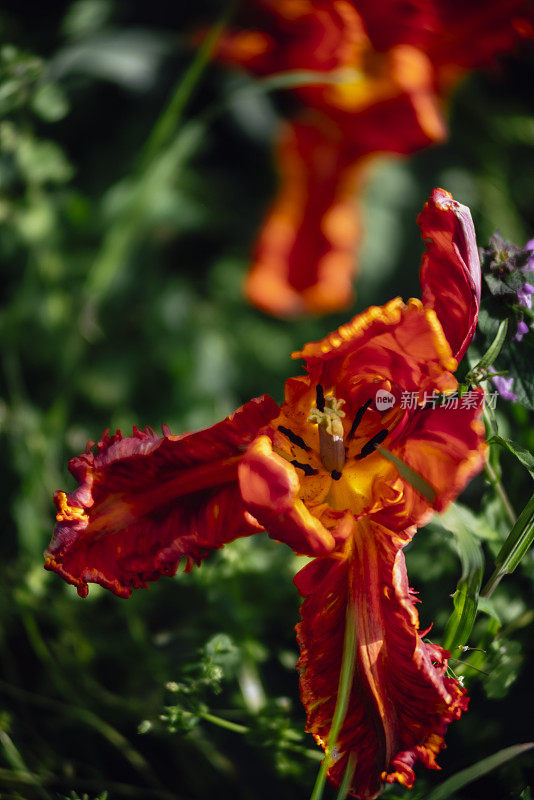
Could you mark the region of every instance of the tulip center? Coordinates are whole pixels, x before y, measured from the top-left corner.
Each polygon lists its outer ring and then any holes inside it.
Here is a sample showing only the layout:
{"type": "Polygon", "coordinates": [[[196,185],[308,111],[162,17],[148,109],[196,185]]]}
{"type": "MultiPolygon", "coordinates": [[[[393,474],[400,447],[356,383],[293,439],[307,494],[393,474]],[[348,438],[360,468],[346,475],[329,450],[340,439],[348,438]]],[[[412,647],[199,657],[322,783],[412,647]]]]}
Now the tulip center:
{"type": "Polygon", "coordinates": [[[339,478],[345,462],[344,430],[342,420],[345,416],[342,406],[345,401],[332,395],[326,396],[322,393],[322,388],[318,386],[317,395],[317,407],[311,410],[307,421],[318,425],[319,445],[321,460],[325,469],[332,473],[339,473],[339,478]]]}

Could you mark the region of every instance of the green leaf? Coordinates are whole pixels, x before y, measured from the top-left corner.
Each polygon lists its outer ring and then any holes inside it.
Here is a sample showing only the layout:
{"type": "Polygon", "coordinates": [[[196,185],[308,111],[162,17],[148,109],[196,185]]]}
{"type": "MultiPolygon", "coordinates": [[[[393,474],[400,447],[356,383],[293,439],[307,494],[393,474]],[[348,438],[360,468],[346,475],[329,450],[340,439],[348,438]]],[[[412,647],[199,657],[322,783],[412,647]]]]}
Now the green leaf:
{"type": "Polygon", "coordinates": [[[497,622],[501,627],[503,623],[502,619],[494,605],[493,601],[487,598],[483,597],[479,597],[478,602],[478,611],[487,615],[497,622]]]}
{"type": "Polygon", "coordinates": [[[508,319],[504,319],[500,324],[496,335],[493,341],[485,353],[475,367],[473,371],[480,370],[484,370],[491,366],[499,355],[505,341],[508,329],[508,319]]]}
{"type": "Polygon", "coordinates": [[[488,441],[490,444],[495,443],[500,445],[510,451],[523,465],[530,473],[534,479],[534,455],[528,450],[521,445],[511,440],[498,435],[493,435],[488,441]]]}
{"type": "Polygon", "coordinates": [[[45,83],[37,89],[32,99],[32,106],[34,111],[43,119],[48,122],[55,122],[61,120],[67,115],[69,108],[67,100],[61,88],[56,83],[45,83]]]}
{"type": "Polygon", "coordinates": [[[18,140],[17,147],[17,158],[20,169],[25,179],[31,184],[55,183],[59,184],[67,182],[72,177],[73,169],[62,150],[55,142],[48,140],[37,140],[23,134],[18,140]]]}
{"type": "Polygon", "coordinates": [[[378,446],[377,449],[384,457],[395,465],[400,475],[424,497],[431,503],[434,502],[436,494],[434,489],[425,481],[423,477],[413,470],[404,462],[384,447],[378,446]]]}
{"type": "Polygon", "coordinates": [[[442,783],[427,795],[423,800],[451,800],[455,792],[461,789],[500,766],[530,750],[534,747],[534,742],[515,745],[504,749],[486,758],[459,772],[442,783]]]}
{"type": "Polygon", "coordinates": [[[496,558],[496,567],[483,592],[484,596],[489,597],[504,575],[512,573],[516,568],[534,541],[534,494],[533,494],[514,525],[496,558]]]}
{"type": "Polygon", "coordinates": [[[507,695],[510,688],[516,680],[523,663],[523,659],[520,642],[499,636],[488,646],[487,657],[484,668],[489,674],[483,683],[484,690],[488,698],[495,699],[501,699],[507,695]]]}
{"type": "Polygon", "coordinates": [[[531,332],[520,342],[510,342],[506,349],[506,360],[500,360],[501,368],[508,369],[510,375],[514,376],[514,383],[513,390],[517,397],[517,402],[534,411],[534,342],[532,341],[534,337],[531,332]]]}
{"type": "Polygon", "coordinates": [[[444,648],[453,654],[458,647],[467,643],[476,618],[478,603],[478,597],[483,577],[484,561],[480,543],[465,526],[459,525],[454,532],[462,565],[462,574],[453,597],[454,609],[447,623],[443,644],[444,648]]]}
{"type": "Polygon", "coordinates": [[[454,532],[460,526],[478,538],[487,541],[498,541],[502,540],[495,528],[485,515],[476,516],[468,507],[458,502],[450,504],[446,511],[436,516],[432,522],[450,532],[454,532]]]}

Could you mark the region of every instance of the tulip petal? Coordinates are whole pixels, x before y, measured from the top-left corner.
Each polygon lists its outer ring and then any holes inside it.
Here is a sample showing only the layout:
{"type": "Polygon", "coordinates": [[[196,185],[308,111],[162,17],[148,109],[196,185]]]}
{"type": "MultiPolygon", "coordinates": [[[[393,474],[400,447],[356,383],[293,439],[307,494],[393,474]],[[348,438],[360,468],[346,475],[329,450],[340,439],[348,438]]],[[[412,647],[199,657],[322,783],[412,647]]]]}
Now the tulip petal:
{"type": "Polygon", "coordinates": [[[318,518],[312,515],[303,501],[299,498],[300,482],[295,468],[291,463],[275,453],[269,436],[261,435],[252,443],[239,466],[239,480],[242,498],[248,510],[266,529],[270,536],[289,545],[299,554],[310,555],[325,554],[334,548],[334,538],[318,518]]]}
{"type": "MultiPolygon", "coordinates": [[[[258,75],[263,75],[305,70],[327,72],[346,66],[367,40],[360,16],[351,0],[338,0],[334,3],[317,2],[313,0],[301,0],[296,3],[292,0],[256,0],[247,8],[243,8],[236,28],[223,32],[216,45],[215,57],[223,63],[243,67],[258,75]]],[[[310,95],[322,93],[323,89],[313,88],[310,95]]]]}
{"type": "Polygon", "coordinates": [[[434,189],[417,220],[427,247],[423,257],[420,277],[424,304],[435,310],[455,357],[459,361],[469,346],[477,324],[481,292],[481,270],[474,228],[469,209],[455,201],[449,193],[442,189],[434,189]]]}
{"type": "Polygon", "coordinates": [[[359,235],[358,217],[353,196],[361,169],[358,159],[354,159],[343,145],[340,131],[326,131],[329,126],[298,122],[284,126],[277,153],[281,182],[277,196],[260,233],[251,269],[246,281],[245,291],[249,300],[263,310],[281,316],[295,316],[302,313],[325,313],[348,305],[352,297],[352,279],[355,269],[354,251],[359,235]]]}
{"type": "Polygon", "coordinates": [[[358,0],[358,7],[364,21],[366,29],[375,48],[379,51],[385,51],[399,44],[409,44],[422,49],[431,42],[439,29],[439,11],[435,3],[428,0],[410,0],[410,2],[399,2],[399,0],[358,0]]]}
{"type": "Polygon", "coordinates": [[[427,49],[438,70],[452,66],[463,70],[472,69],[490,64],[498,54],[512,51],[522,40],[532,39],[534,33],[534,9],[530,0],[472,0],[467,4],[459,0],[441,0],[438,4],[440,20],[439,26],[427,49]]]}
{"type": "MultiPolygon", "coordinates": [[[[438,381],[441,385],[446,372],[456,369],[457,364],[434,313],[424,308],[420,300],[411,298],[406,304],[401,298],[396,298],[383,306],[372,306],[356,316],[320,341],[306,344],[302,350],[292,354],[292,358],[304,358],[309,373],[318,379],[326,374],[323,382],[335,384],[353,377],[365,377],[370,381],[377,377],[390,379],[405,390],[424,390],[438,381]]],[[[456,388],[456,382],[448,380],[440,388],[456,388]]]]}
{"type": "Polygon", "coordinates": [[[187,559],[187,569],[204,558],[209,552],[238,537],[250,534],[262,529],[244,508],[237,485],[237,468],[244,451],[260,429],[278,413],[278,407],[268,396],[251,401],[221,422],[207,429],[178,436],[166,435],[160,437],[150,430],[140,431],[135,429],[132,437],[124,438],[119,431],[113,436],[105,435],[93,454],[90,444],[85,454],[70,461],[69,469],[80,484],[72,493],[56,492],[57,522],[52,540],[46,552],[46,568],[58,573],[68,582],[76,586],[81,597],[88,594],[87,582],[98,583],[121,597],[128,597],[133,589],[165,575],[174,575],[182,556],[187,559]]]}
{"type": "Polygon", "coordinates": [[[400,437],[391,447],[391,451],[426,481],[435,492],[435,498],[431,505],[408,483],[404,481],[403,499],[395,509],[384,510],[383,517],[385,524],[393,525],[393,518],[400,520],[397,525],[416,524],[421,525],[426,523],[434,511],[442,512],[460,493],[471,479],[482,469],[487,453],[487,445],[485,441],[485,428],[481,418],[484,396],[483,389],[471,390],[468,404],[459,397],[456,407],[445,405],[418,409],[404,428],[400,437]]]}
{"type": "Polygon", "coordinates": [[[316,559],[297,574],[294,582],[305,599],[301,608],[302,621],[296,627],[301,654],[298,664],[302,700],[307,712],[307,727],[319,744],[326,748],[338,691],[347,607],[350,603],[356,623],[356,649],[354,674],[347,712],[337,740],[328,777],[337,787],[342,781],[349,756],[355,757],[356,767],[350,789],[351,797],[371,800],[379,795],[385,782],[397,782],[411,788],[415,777],[413,768],[417,762],[437,770],[436,756],[443,747],[443,739],[448,723],[459,718],[468,705],[465,692],[453,678],[446,676],[448,653],[438,646],[424,642],[419,631],[419,620],[408,585],[402,549],[414,532],[409,530],[396,534],[365,518],[355,523],[340,552],[316,559]]]}

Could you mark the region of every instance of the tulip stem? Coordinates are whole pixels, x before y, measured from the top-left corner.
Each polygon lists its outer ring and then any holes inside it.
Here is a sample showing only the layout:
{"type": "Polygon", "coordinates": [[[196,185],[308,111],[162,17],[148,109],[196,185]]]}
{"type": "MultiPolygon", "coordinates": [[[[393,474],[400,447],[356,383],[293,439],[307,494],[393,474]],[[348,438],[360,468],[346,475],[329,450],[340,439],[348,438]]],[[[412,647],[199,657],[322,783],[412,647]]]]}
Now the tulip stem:
{"type": "Polygon", "coordinates": [[[356,620],[349,594],[349,601],[347,606],[345,631],[342,660],[339,679],[338,692],[336,703],[324,756],[310,800],[321,800],[326,780],[327,773],[331,763],[337,740],[347,712],[353,682],[355,663],[356,641],[356,620]]]}

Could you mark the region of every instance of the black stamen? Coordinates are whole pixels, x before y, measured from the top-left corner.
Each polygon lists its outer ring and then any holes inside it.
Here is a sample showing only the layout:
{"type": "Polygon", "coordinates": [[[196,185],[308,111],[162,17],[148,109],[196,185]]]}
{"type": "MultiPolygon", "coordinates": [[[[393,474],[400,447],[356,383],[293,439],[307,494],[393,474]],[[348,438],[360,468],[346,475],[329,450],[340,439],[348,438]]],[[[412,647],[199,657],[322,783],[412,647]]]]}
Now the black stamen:
{"type": "Polygon", "coordinates": [[[383,442],[388,435],[389,431],[386,427],[374,436],[365,444],[360,453],[356,458],[361,459],[371,454],[381,442],[383,442]]]}
{"type": "Polygon", "coordinates": [[[320,384],[316,386],[316,405],[318,410],[322,412],[325,408],[325,400],[323,387],[320,384]]]}
{"type": "Polygon", "coordinates": [[[340,471],[334,470],[331,473],[331,475],[332,479],[337,481],[338,480],[342,477],[342,473],[340,471]]]}
{"type": "Polygon", "coordinates": [[[372,403],[372,398],[370,398],[360,407],[356,414],[347,438],[348,442],[353,437],[366,411],[372,403]]]}
{"type": "Polygon", "coordinates": [[[289,428],[282,426],[278,426],[278,430],[282,433],[294,444],[306,451],[310,451],[310,448],[301,437],[292,432],[289,428]]]}
{"type": "Polygon", "coordinates": [[[303,470],[304,474],[307,476],[315,475],[318,471],[310,466],[309,464],[301,463],[296,460],[292,460],[290,463],[299,469],[303,470]]]}

